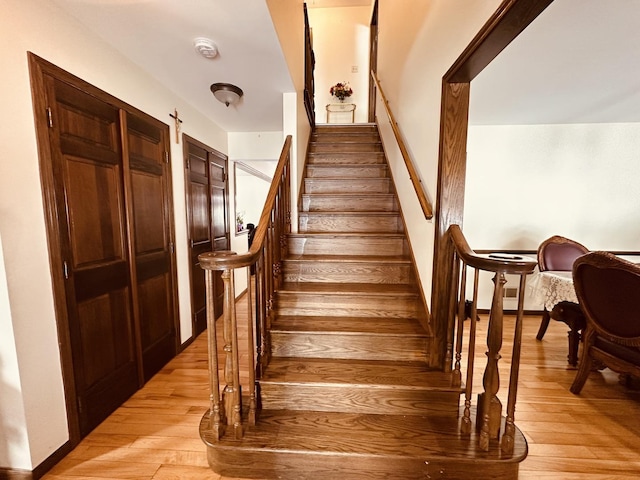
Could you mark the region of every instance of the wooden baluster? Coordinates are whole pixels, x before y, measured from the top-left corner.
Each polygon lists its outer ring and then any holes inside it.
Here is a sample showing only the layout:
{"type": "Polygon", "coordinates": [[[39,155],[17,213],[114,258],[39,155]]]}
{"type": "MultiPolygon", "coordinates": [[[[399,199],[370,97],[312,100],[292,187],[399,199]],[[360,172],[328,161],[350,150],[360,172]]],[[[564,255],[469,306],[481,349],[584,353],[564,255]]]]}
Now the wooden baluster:
{"type": "Polygon", "coordinates": [[[473,389],[473,375],[475,356],[476,330],[477,326],[477,305],[479,278],[479,270],[474,268],[474,277],[473,296],[471,310],[471,320],[469,332],[468,358],[467,363],[467,372],[465,390],[465,394],[464,411],[461,426],[461,432],[465,434],[471,433],[472,422],[471,421],[471,400],[473,389]]]}
{"type": "Polygon", "coordinates": [[[214,296],[213,279],[214,271],[210,270],[205,270],[206,294],[206,308],[207,330],[208,352],[208,362],[210,390],[209,421],[209,427],[215,440],[220,440],[224,433],[225,417],[224,405],[221,403],[220,396],[219,370],[216,329],[216,320],[214,312],[214,296]]]}
{"type": "MultiPolygon", "coordinates": [[[[461,366],[462,346],[464,331],[464,324],[466,317],[465,306],[466,294],[467,266],[463,262],[461,266],[462,273],[461,275],[454,273],[454,280],[460,276],[460,287],[458,291],[458,307],[457,316],[458,320],[457,325],[455,356],[455,361],[452,379],[452,386],[457,387],[461,386],[461,366]]],[[[456,263],[460,266],[460,261],[456,263]]]]}
{"type": "Polygon", "coordinates": [[[262,257],[260,257],[255,264],[255,310],[256,318],[255,320],[257,340],[256,345],[256,374],[257,378],[262,378],[263,372],[266,365],[264,357],[266,339],[265,338],[264,310],[265,308],[263,288],[264,283],[262,277],[263,273],[262,262],[262,257]]]}
{"type": "Polygon", "coordinates": [[[248,356],[247,360],[249,373],[249,405],[248,424],[255,427],[257,414],[256,391],[256,366],[254,353],[256,348],[254,334],[253,295],[252,291],[254,287],[254,282],[252,281],[251,268],[247,266],[247,300],[248,308],[247,321],[248,337],[247,341],[248,351],[248,356]]]}
{"type": "Polygon", "coordinates": [[[514,450],[515,428],[514,421],[518,382],[521,351],[522,329],[524,310],[524,295],[526,283],[526,275],[521,275],[520,278],[517,315],[514,336],[510,374],[509,388],[504,436],[501,441],[501,450],[506,454],[512,454],[514,450]]]}
{"type": "Polygon", "coordinates": [[[239,379],[239,365],[237,331],[237,322],[235,308],[235,299],[234,274],[232,269],[223,270],[222,277],[224,285],[224,350],[226,354],[225,369],[225,379],[227,383],[224,389],[223,396],[224,407],[227,414],[227,425],[233,427],[233,434],[236,439],[242,438],[241,401],[241,387],[239,379]]]}
{"type": "Polygon", "coordinates": [[[452,258],[451,293],[449,301],[447,324],[446,333],[446,351],[444,361],[444,370],[447,374],[452,371],[453,343],[454,329],[456,309],[457,299],[459,294],[458,289],[458,281],[459,277],[460,261],[458,256],[455,253],[452,258]]]}
{"type": "Polygon", "coordinates": [[[502,405],[497,396],[500,384],[498,362],[501,357],[500,350],[502,346],[503,324],[503,291],[506,280],[503,272],[497,272],[493,279],[494,283],[494,292],[489,321],[487,344],[487,366],[484,373],[483,380],[484,391],[480,396],[479,405],[481,409],[479,417],[482,422],[479,444],[482,450],[489,451],[489,440],[498,438],[500,429],[502,405]]]}

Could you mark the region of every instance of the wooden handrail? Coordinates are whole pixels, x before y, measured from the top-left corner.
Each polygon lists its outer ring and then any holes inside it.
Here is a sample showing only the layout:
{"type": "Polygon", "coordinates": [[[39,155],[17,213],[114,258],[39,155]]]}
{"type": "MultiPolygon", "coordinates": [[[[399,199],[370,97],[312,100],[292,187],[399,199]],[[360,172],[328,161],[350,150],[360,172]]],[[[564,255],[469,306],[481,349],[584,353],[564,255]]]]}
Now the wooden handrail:
{"type": "Polygon", "coordinates": [[[371,70],[371,76],[375,84],[385,108],[389,121],[391,125],[399,148],[418,199],[426,219],[433,219],[433,209],[431,203],[426,195],[424,187],[419,177],[403,139],[397,123],[390,108],[389,104],[375,72],[371,70]]]}
{"type": "Polygon", "coordinates": [[[470,434],[473,429],[471,417],[476,337],[477,300],[479,288],[480,271],[495,272],[493,280],[494,286],[488,328],[486,357],[487,363],[483,377],[484,391],[478,396],[477,415],[477,428],[480,432],[479,445],[482,450],[489,451],[491,439],[501,438],[500,447],[503,453],[508,455],[513,453],[515,437],[515,426],[514,419],[518,382],[526,277],[534,271],[537,264],[536,260],[523,257],[497,254],[478,254],[471,249],[458,225],[451,225],[447,232],[454,248],[453,268],[452,282],[450,286],[450,307],[447,321],[446,358],[446,369],[452,372],[452,385],[462,387],[462,351],[465,319],[471,318],[469,331],[466,381],[464,387],[464,410],[461,421],[460,428],[462,433],[470,434]],[[497,395],[500,387],[500,378],[498,364],[503,341],[503,320],[504,316],[503,297],[506,274],[519,275],[518,302],[508,389],[508,398],[504,428],[501,421],[502,405],[497,395]],[[469,308],[466,298],[468,268],[473,269],[473,297],[469,308]],[[502,436],[499,432],[503,428],[502,436]]]}

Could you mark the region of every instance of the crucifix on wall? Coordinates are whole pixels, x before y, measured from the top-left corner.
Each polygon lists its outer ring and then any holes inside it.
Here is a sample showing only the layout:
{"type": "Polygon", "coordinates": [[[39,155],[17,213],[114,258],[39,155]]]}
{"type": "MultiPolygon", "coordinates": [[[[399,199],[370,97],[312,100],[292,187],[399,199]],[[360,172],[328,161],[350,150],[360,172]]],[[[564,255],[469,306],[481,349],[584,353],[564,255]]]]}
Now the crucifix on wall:
{"type": "Polygon", "coordinates": [[[177,109],[174,109],[174,113],[169,115],[174,119],[175,127],[176,143],[179,143],[179,136],[180,132],[181,124],[183,120],[179,118],[179,113],[178,115],[177,109]]]}

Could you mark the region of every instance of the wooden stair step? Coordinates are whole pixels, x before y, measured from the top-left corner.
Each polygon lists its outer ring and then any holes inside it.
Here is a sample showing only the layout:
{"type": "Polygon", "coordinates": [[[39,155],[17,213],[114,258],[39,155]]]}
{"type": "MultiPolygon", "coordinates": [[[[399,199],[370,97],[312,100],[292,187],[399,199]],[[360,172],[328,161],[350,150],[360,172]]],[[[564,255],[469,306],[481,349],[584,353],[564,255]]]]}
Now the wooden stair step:
{"type": "Polygon", "coordinates": [[[478,447],[478,435],[474,428],[469,435],[459,434],[459,420],[456,415],[441,413],[421,416],[407,415],[376,415],[370,414],[263,409],[257,426],[248,426],[241,441],[226,437],[217,442],[209,430],[209,417],[206,413],[200,425],[200,435],[206,445],[209,464],[219,474],[226,477],[292,480],[309,480],[321,478],[325,480],[369,480],[378,479],[415,480],[421,478],[447,478],[473,480],[490,479],[505,480],[517,478],[519,462],[525,459],[527,452],[526,442],[520,430],[516,428],[513,455],[505,455],[493,444],[489,452],[481,452],[478,447]]]}
{"type": "Polygon", "coordinates": [[[367,143],[380,141],[380,137],[377,131],[369,131],[365,132],[325,132],[313,133],[311,136],[310,141],[319,143],[326,142],[333,143],[356,142],[362,142],[367,143]]]}
{"type": "Polygon", "coordinates": [[[352,124],[318,125],[314,128],[313,133],[320,134],[345,133],[378,133],[377,125],[373,123],[367,124],[352,124]]]}
{"type": "Polygon", "coordinates": [[[302,202],[302,211],[321,211],[328,212],[333,211],[337,212],[342,211],[375,212],[398,212],[398,206],[395,194],[366,194],[334,193],[332,194],[304,194],[301,196],[302,202]]]}
{"type": "Polygon", "coordinates": [[[304,178],[304,188],[303,192],[307,194],[320,193],[391,193],[391,183],[390,178],[386,177],[380,178],[360,178],[356,179],[352,178],[348,179],[324,178],[304,178]]]}
{"type": "Polygon", "coordinates": [[[293,282],[284,282],[282,287],[276,294],[278,315],[295,315],[345,317],[351,316],[366,317],[416,318],[418,314],[418,293],[414,286],[410,285],[386,284],[365,284],[293,282]]]}
{"type": "Polygon", "coordinates": [[[283,330],[278,329],[271,332],[271,352],[272,356],[336,359],[407,361],[425,361],[428,355],[428,338],[424,333],[420,335],[412,334],[385,336],[375,333],[339,331],[336,326],[331,332],[283,330]]]}
{"type": "Polygon", "coordinates": [[[408,247],[404,234],[396,233],[312,233],[301,234],[288,234],[288,247],[290,255],[318,255],[329,254],[345,256],[354,255],[386,256],[391,255],[408,255],[408,247]]]}
{"type": "Polygon", "coordinates": [[[284,260],[284,278],[286,282],[331,282],[338,283],[342,282],[351,283],[359,282],[372,283],[414,283],[413,269],[410,258],[403,256],[392,256],[388,257],[376,256],[357,256],[347,257],[339,255],[299,255],[289,257],[284,260]]]}
{"type": "Polygon", "coordinates": [[[403,231],[403,226],[401,216],[396,212],[299,212],[299,232],[369,232],[398,233],[403,231]]]}
{"type": "Polygon", "coordinates": [[[332,153],[308,153],[308,165],[334,164],[386,164],[386,160],[383,152],[336,152],[332,153]]]}
{"type": "Polygon", "coordinates": [[[309,152],[315,153],[320,152],[326,153],[345,152],[381,152],[383,151],[381,142],[375,141],[370,142],[346,142],[338,143],[316,142],[309,142],[309,152]]]}
{"type": "Polygon", "coordinates": [[[388,170],[386,164],[355,164],[325,165],[307,165],[307,178],[374,178],[387,177],[388,170]]]}
{"type": "Polygon", "coordinates": [[[424,362],[381,361],[308,358],[272,358],[261,381],[262,408],[381,414],[388,415],[423,415],[427,412],[450,412],[453,416],[457,412],[461,388],[450,388],[450,375],[439,371],[430,371],[424,362]]]}
{"type": "Polygon", "coordinates": [[[301,332],[313,333],[322,332],[341,334],[364,334],[393,337],[402,336],[417,336],[427,338],[428,336],[421,324],[415,318],[374,318],[350,317],[304,316],[292,316],[280,315],[274,320],[273,327],[276,331],[301,332]]]}

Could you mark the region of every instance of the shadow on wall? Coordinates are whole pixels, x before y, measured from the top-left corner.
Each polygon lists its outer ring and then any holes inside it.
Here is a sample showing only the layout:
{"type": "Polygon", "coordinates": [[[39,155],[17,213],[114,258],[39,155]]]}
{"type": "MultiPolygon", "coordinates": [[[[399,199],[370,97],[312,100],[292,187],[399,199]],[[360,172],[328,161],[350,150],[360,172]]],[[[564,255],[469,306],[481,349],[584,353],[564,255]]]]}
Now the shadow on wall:
{"type": "MultiPolygon", "coordinates": [[[[0,468],[28,468],[22,464],[20,457],[27,456],[23,447],[27,444],[25,428],[19,421],[24,417],[21,413],[22,400],[20,391],[7,382],[3,369],[2,357],[0,355],[0,468]]],[[[0,478],[2,478],[2,473],[0,470],[0,478]]]]}

